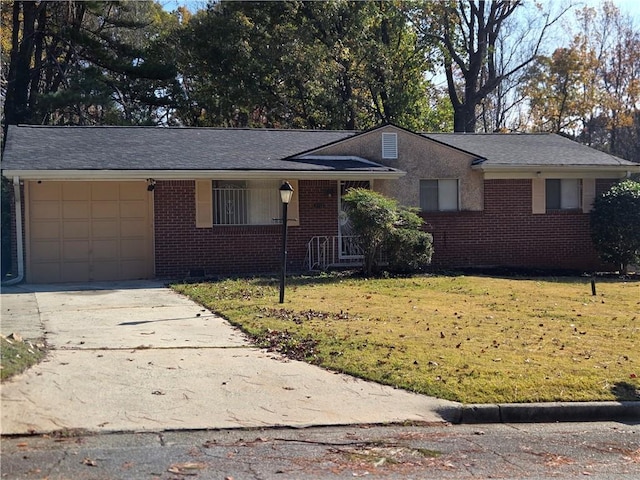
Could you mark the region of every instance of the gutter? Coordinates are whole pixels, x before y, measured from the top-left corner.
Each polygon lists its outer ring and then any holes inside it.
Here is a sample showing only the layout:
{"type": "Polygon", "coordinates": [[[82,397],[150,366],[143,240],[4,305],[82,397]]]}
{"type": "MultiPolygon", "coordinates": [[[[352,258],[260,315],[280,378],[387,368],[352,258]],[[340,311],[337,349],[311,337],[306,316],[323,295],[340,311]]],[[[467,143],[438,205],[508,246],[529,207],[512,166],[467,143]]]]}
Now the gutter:
{"type": "Polygon", "coordinates": [[[315,180],[359,180],[382,179],[399,179],[407,173],[390,167],[388,171],[369,171],[365,170],[351,171],[329,171],[273,170],[138,170],[14,170],[8,169],[3,171],[6,176],[18,175],[24,180],[117,180],[121,181],[134,180],[146,180],[150,178],[158,180],[230,179],[278,179],[315,180]]]}
{"type": "Polygon", "coordinates": [[[574,178],[581,176],[584,178],[616,178],[618,179],[626,177],[633,173],[640,173],[640,165],[567,165],[563,166],[553,165],[525,165],[517,166],[495,165],[477,164],[470,167],[474,170],[483,172],[486,179],[498,179],[519,178],[523,179],[532,178],[574,178]]]}
{"type": "Polygon", "coordinates": [[[24,255],[23,242],[22,219],[22,200],[20,186],[20,180],[18,176],[14,176],[13,179],[15,212],[16,232],[17,252],[18,274],[15,278],[1,283],[4,286],[14,285],[23,281],[24,277],[24,255]]]}
{"type": "Polygon", "coordinates": [[[533,164],[517,165],[495,164],[488,164],[485,162],[478,162],[471,165],[474,170],[493,171],[537,171],[541,170],[545,171],[558,171],[573,170],[577,169],[587,171],[608,170],[624,171],[628,170],[635,171],[640,171],[640,164],[635,164],[631,161],[626,164],[602,164],[592,165],[570,164],[561,165],[547,164],[533,164]]]}

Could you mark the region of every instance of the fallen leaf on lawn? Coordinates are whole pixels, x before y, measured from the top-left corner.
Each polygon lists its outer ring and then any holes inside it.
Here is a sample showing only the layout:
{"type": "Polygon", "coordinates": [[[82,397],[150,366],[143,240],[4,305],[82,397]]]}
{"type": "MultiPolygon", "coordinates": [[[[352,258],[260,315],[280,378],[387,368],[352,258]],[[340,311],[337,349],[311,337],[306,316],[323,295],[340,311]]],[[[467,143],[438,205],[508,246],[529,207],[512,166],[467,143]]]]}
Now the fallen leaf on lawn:
{"type": "Polygon", "coordinates": [[[168,472],[177,474],[186,475],[197,475],[197,470],[201,470],[205,469],[207,465],[201,462],[188,462],[186,463],[181,463],[173,464],[168,468],[168,472]]]}

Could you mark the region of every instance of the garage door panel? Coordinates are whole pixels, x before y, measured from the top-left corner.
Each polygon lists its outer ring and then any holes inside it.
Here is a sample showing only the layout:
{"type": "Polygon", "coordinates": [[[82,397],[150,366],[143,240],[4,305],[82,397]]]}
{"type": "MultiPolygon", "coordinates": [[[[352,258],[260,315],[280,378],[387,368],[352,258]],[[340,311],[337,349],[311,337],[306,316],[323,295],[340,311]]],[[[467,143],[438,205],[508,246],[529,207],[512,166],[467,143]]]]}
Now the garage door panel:
{"type": "Polygon", "coordinates": [[[114,239],[110,240],[93,240],[93,257],[95,261],[102,260],[106,260],[113,259],[118,257],[118,239],[114,239]]]}
{"type": "Polygon", "coordinates": [[[93,238],[99,239],[106,238],[118,238],[121,228],[119,229],[117,220],[105,220],[101,219],[97,220],[94,219],[92,226],[92,232],[93,238]]]}
{"type": "Polygon", "coordinates": [[[58,202],[60,198],[61,194],[61,185],[57,182],[32,182],[30,190],[30,197],[32,201],[53,201],[58,202]]]}
{"type": "Polygon", "coordinates": [[[32,241],[31,256],[32,262],[60,262],[60,244],[57,238],[53,240],[32,241]]]}
{"type": "Polygon", "coordinates": [[[94,219],[105,218],[118,218],[118,213],[119,207],[117,201],[98,201],[92,203],[92,216],[94,219]]]}
{"type": "Polygon", "coordinates": [[[134,237],[145,237],[147,234],[147,226],[142,222],[136,219],[132,220],[122,220],[120,225],[121,229],[120,231],[123,238],[134,237]]]}
{"type": "Polygon", "coordinates": [[[90,224],[85,221],[67,221],[63,223],[63,239],[79,239],[77,238],[88,239],[90,236],[90,224]]]}
{"type": "Polygon", "coordinates": [[[38,265],[38,274],[37,281],[40,283],[53,283],[62,281],[61,268],[61,264],[56,262],[57,263],[43,263],[38,265]]]}
{"type": "Polygon", "coordinates": [[[38,201],[33,203],[30,210],[31,218],[35,220],[46,220],[57,219],[60,215],[60,207],[59,203],[46,202],[42,202],[38,201]]]}
{"type": "Polygon", "coordinates": [[[64,182],[62,188],[62,201],[80,201],[85,202],[91,199],[91,185],[86,182],[64,182]]]}
{"type": "Polygon", "coordinates": [[[70,262],[79,261],[88,262],[90,258],[89,254],[90,250],[90,242],[87,240],[82,241],[74,240],[66,240],[63,245],[63,262],[70,262]]]}
{"type": "Polygon", "coordinates": [[[120,184],[120,200],[126,201],[127,200],[140,200],[146,203],[148,193],[146,188],[146,184],[140,189],[140,184],[131,182],[124,182],[120,184]]]}
{"type": "Polygon", "coordinates": [[[89,262],[66,262],[62,264],[62,276],[61,281],[64,282],[87,281],[91,280],[89,262]]]}
{"type": "Polygon", "coordinates": [[[117,183],[107,182],[93,182],[91,185],[91,197],[93,201],[102,201],[106,200],[117,201],[119,198],[119,187],[117,183]]]}
{"type": "Polygon", "coordinates": [[[27,254],[29,261],[27,275],[28,282],[44,282],[137,279],[153,276],[152,221],[151,195],[146,188],[146,182],[78,182],[28,182],[26,189],[28,197],[28,235],[27,254]]]}
{"type": "Polygon", "coordinates": [[[120,214],[121,218],[143,218],[147,216],[147,204],[143,201],[124,201],[120,203],[120,214]]]}
{"type": "Polygon", "coordinates": [[[86,202],[66,201],[62,203],[62,215],[63,219],[81,219],[90,220],[90,205],[86,202]]]}
{"type": "Polygon", "coordinates": [[[146,266],[144,261],[138,260],[123,260],[121,264],[121,270],[123,278],[134,279],[138,279],[147,278],[140,272],[144,272],[146,266]]]}
{"type": "Polygon", "coordinates": [[[121,241],[121,257],[123,260],[127,260],[139,258],[144,258],[146,255],[146,246],[138,239],[125,239],[121,241]]]}
{"type": "Polygon", "coordinates": [[[60,236],[60,223],[56,220],[54,221],[44,221],[38,222],[34,224],[31,230],[31,237],[35,240],[52,240],[57,241],[60,236]]]}
{"type": "Polygon", "coordinates": [[[121,271],[121,267],[119,263],[115,263],[111,261],[95,261],[93,266],[92,275],[94,281],[133,279],[124,275],[121,271]]]}

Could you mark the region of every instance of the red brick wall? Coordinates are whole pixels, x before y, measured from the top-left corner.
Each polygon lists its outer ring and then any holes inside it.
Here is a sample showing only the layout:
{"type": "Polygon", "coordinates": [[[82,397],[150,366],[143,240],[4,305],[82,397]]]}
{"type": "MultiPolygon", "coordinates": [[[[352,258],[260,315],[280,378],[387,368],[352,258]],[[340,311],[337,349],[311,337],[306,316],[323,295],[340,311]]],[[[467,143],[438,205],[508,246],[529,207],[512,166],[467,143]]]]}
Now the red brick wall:
{"type": "MultiPolygon", "coordinates": [[[[487,180],[484,185],[485,206],[483,212],[428,213],[423,215],[434,238],[433,267],[510,267],[567,269],[587,271],[603,268],[594,251],[590,239],[588,214],[571,211],[532,215],[530,180],[487,180]]],[[[279,272],[281,257],[281,225],[266,226],[195,228],[195,181],[158,181],[155,191],[155,248],[156,276],[165,278],[225,274],[274,273],[279,272]]],[[[300,226],[288,228],[288,271],[303,271],[307,243],[315,235],[337,235],[337,185],[335,181],[299,181],[299,204],[300,226]]],[[[606,190],[612,182],[597,181],[598,193],[606,190]]]]}
{"type": "MultiPolygon", "coordinates": [[[[282,229],[281,225],[239,227],[235,226],[215,226],[211,228],[195,228],[195,181],[182,181],[158,181],[154,192],[155,252],[156,277],[187,277],[191,275],[243,274],[269,272],[278,272],[280,268],[282,241],[282,229]]],[[[313,235],[337,235],[337,187],[334,181],[299,181],[299,205],[300,225],[288,229],[288,268],[292,271],[302,271],[308,242],[313,235]]]]}
{"type": "MultiPolygon", "coordinates": [[[[574,211],[562,211],[532,215],[531,180],[485,180],[484,185],[484,212],[433,213],[423,214],[427,227],[434,237],[433,267],[516,267],[554,269],[572,269],[588,271],[603,268],[593,248],[590,238],[589,215],[574,211]]],[[[611,182],[597,182],[598,193],[605,190],[611,182]]]]}

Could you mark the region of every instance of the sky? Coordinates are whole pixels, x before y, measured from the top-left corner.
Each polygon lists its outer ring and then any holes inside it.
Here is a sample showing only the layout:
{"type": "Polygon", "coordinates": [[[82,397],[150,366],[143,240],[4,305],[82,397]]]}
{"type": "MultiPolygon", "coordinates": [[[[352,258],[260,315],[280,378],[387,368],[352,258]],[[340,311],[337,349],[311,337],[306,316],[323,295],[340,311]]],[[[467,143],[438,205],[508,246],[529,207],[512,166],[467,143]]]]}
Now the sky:
{"type": "MultiPolygon", "coordinates": [[[[631,14],[636,18],[636,21],[640,22],[640,2],[637,0],[616,0],[614,3],[619,7],[621,11],[631,14]]],[[[589,2],[597,5],[597,4],[602,2],[600,2],[594,1],[596,2],[589,2]]]]}

